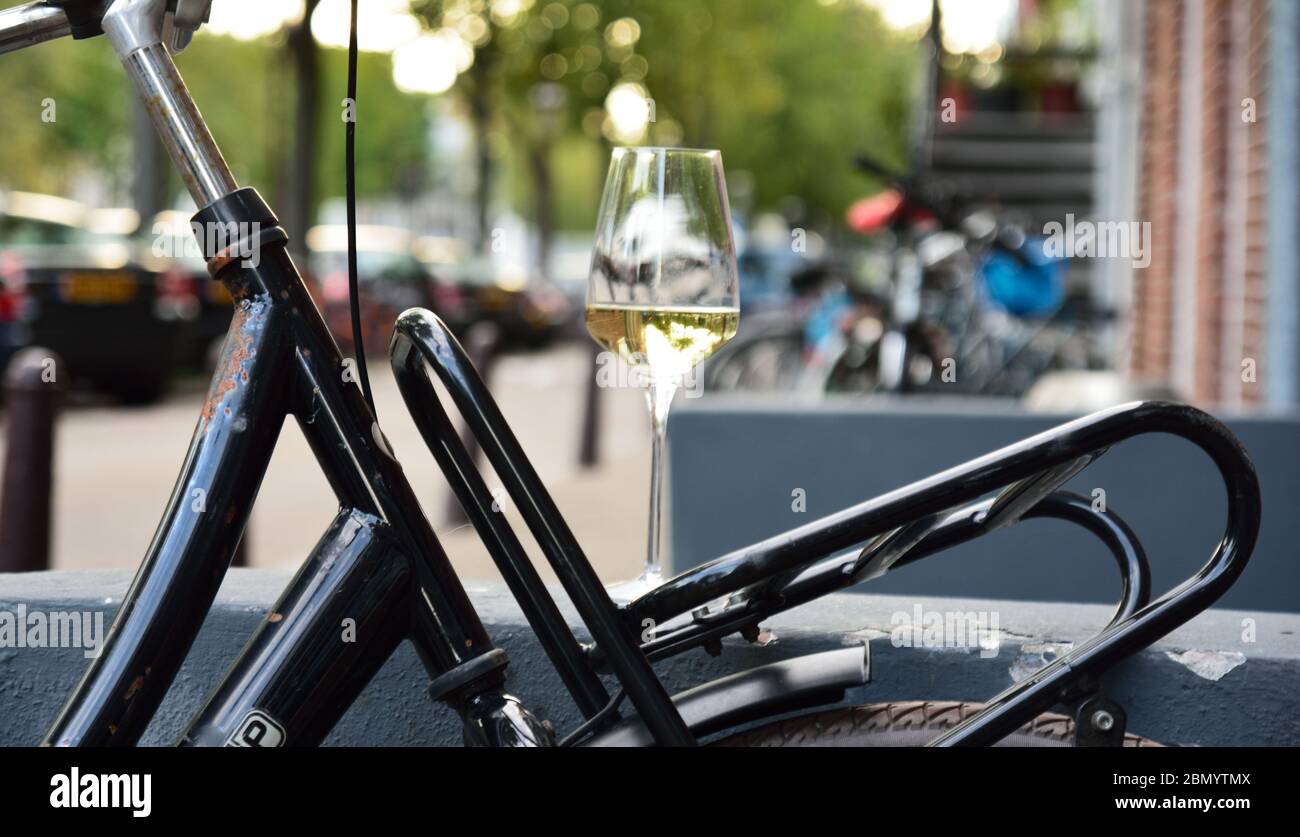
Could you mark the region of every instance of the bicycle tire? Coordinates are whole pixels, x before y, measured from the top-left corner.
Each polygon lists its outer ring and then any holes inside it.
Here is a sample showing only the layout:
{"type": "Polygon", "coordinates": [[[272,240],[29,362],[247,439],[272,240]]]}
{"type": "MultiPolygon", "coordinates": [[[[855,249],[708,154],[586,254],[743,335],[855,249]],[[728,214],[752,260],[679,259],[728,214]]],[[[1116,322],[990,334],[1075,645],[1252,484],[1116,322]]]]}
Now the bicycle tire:
{"type": "Polygon", "coordinates": [[[701,367],[705,391],[786,391],[793,388],[802,364],[803,337],[800,331],[791,327],[763,331],[726,345],[701,367]]]}
{"type": "MultiPolygon", "coordinates": [[[[723,747],[854,747],[921,746],[983,708],[984,704],[954,701],[898,701],[820,711],[763,725],[719,740],[711,745],[723,747]]],[[[1066,716],[1045,712],[1004,738],[995,746],[1028,747],[1068,747],[1074,745],[1074,720],[1066,716]]],[[[1124,739],[1124,747],[1159,747],[1164,745],[1128,732],[1124,739]]]]}

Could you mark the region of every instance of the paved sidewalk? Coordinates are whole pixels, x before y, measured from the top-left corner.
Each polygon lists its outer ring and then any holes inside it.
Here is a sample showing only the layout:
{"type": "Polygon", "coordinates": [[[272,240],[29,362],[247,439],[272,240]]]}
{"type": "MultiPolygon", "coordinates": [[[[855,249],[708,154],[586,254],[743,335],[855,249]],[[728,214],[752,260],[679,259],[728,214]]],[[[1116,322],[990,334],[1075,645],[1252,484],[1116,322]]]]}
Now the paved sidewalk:
{"type": "MultiPolygon", "coordinates": [[[[589,354],[586,346],[574,343],[533,354],[508,355],[500,360],[491,382],[492,390],[539,474],[546,481],[603,578],[613,581],[636,573],[643,558],[648,493],[649,425],[642,395],[637,390],[604,390],[601,432],[602,466],[589,472],[578,468],[577,455],[589,354]]],[[[63,412],[57,431],[53,560],[54,569],[134,568],[147,548],[183,459],[199,411],[202,383],[172,396],[160,405],[136,410],[109,406],[71,407],[63,412]]],[[[286,423],[251,518],[251,566],[289,568],[298,566],[338,508],[295,421],[286,423]]],[[[450,493],[408,414],[386,363],[378,359],[370,364],[381,423],[424,507],[465,578],[494,580],[496,573],[472,530],[457,531],[444,520],[450,493]]],[[[535,548],[521,523],[517,524],[526,545],[535,548]]],[[[0,421],[0,452],[5,442],[0,421]]],[[[499,486],[489,472],[489,486],[499,486]]]]}

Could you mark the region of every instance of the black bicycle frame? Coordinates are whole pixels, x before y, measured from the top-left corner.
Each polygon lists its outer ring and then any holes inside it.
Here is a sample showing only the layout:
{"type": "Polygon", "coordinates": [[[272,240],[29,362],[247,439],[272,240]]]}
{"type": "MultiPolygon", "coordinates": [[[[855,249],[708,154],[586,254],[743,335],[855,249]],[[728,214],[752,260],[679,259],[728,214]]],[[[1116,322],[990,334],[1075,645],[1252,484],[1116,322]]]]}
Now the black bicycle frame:
{"type": "MultiPolygon", "coordinates": [[[[390,349],[393,370],[413,418],[593,733],[638,724],[659,744],[690,745],[696,739],[649,663],[736,633],[752,638],[766,617],[1028,517],[1055,517],[1079,524],[1098,536],[1119,564],[1122,592],[1114,619],[1097,637],[1011,689],[939,740],[943,744],[988,743],[1097,682],[1106,669],[1183,623],[1217,599],[1240,573],[1254,545],[1259,522],[1259,486],[1246,454],[1224,426],[1200,411],[1179,404],[1133,404],[1095,414],[727,556],[670,580],[627,607],[614,605],[460,345],[435,314],[415,309],[399,317],[390,349]],[[1134,435],[1171,432],[1198,444],[1216,463],[1228,489],[1228,527],[1210,562],[1187,582],[1149,605],[1149,573],[1137,538],[1119,518],[1057,488],[1106,449],[1134,435]],[[492,497],[434,390],[430,370],[440,378],[525,520],[591,635],[589,645],[578,641],[492,497]],[[623,719],[599,675],[612,671],[637,715],[623,719]],[[639,641],[644,624],[656,626],[650,642],[639,641]]],[[[554,743],[553,731],[505,691],[505,655],[488,636],[285,248],[287,237],[255,191],[235,188],[164,47],[119,35],[114,43],[138,87],[175,100],[150,110],[193,194],[204,199],[195,224],[243,231],[219,249],[204,242],[210,269],[235,299],[230,331],[181,471],[158,530],[98,656],[46,735],[53,745],[132,745],[140,739],[174,678],[221,586],[286,416],[297,420],[340,503],[341,510],[182,739],[184,744],[266,746],[319,744],[402,638],[410,638],[432,680],[430,694],[460,713],[469,743],[511,747],[554,743]]],[[[101,3],[63,0],[21,7],[21,27],[0,16],[0,52],[71,32],[95,35],[101,3]]]]}

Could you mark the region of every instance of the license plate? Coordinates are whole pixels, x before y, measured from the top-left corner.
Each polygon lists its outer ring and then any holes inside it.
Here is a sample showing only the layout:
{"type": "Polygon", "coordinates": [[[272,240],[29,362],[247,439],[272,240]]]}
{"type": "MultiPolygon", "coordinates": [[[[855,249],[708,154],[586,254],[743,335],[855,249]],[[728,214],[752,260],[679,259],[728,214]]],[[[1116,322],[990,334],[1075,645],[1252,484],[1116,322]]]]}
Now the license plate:
{"type": "Polygon", "coordinates": [[[132,273],[123,271],[87,272],[74,271],[63,274],[59,283],[60,298],[65,302],[73,304],[98,305],[124,304],[134,299],[138,291],[138,282],[132,273]]]}
{"type": "Polygon", "coordinates": [[[480,298],[480,303],[483,308],[487,310],[496,311],[507,309],[510,305],[511,299],[510,295],[494,287],[489,287],[484,290],[480,298]]]}

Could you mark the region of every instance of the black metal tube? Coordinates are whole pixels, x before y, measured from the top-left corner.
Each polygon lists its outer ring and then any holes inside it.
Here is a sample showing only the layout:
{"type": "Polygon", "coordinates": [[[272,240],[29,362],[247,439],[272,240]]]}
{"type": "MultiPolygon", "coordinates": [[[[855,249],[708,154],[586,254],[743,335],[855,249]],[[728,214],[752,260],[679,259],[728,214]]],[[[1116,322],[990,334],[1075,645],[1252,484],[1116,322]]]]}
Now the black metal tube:
{"type": "MultiPolygon", "coordinates": [[[[401,388],[410,414],[461,504],[542,645],[584,716],[590,719],[609,702],[609,695],[589,665],[585,655],[514,532],[506,520],[437,397],[415,397],[416,388],[408,386],[401,388]]],[[[417,376],[427,378],[426,367],[418,353],[405,354],[405,363],[399,365],[394,358],[394,370],[399,382],[417,376]]],[[[434,392],[430,381],[427,392],[434,392]]]]}
{"type": "Polygon", "coordinates": [[[412,308],[398,317],[390,349],[391,360],[406,401],[437,398],[428,379],[404,375],[400,370],[409,368],[411,352],[418,351],[436,371],[528,525],[567,592],[657,742],[669,745],[691,745],[695,741],[642,652],[635,636],[608,595],[501,414],[449,329],[431,312],[412,308]]]}
{"type": "MultiPolygon", "coordinates": [[[[319,316],[297,316],[294,338],[297,379],[291,410],[342,504],[376,515],[390,525],[400,549],[411,560],[419,595],[412,596],[411,640],[433,677],[494,648],[452,565],[424,515],[414,492],[357,385],[344,383],[346,369],[340,352],[319,316]]],[[[295,311],[313,310],[310,296],[284,250],[278,247],[271,255],[263,254],[262,267],[272,267],[265,279],[285,295],[295,311]]]]}
{"type": "Polygon", "coordinates": [[[660,622],[780,573],[796,569],[926,515],[960,507],[1002,487],[1140,434],[1162,432],[1182,436],[1203,446],[1225,445],[1235,452],[1234,459],[1222,468],[1245,470],[1254,478],[1248,457],[1226,427],[1208,415],[1187,405],[1159,402],[1142,402],[1115,407],[1068,423],[826,517],[736,551],[671,579],[638,600],[631,609],[639,616],[660,622]]]}
{"type": "MultiPolygon", "coordinates": [[[[1058,491],[1045,497],[1023,515],[1023,519],[1056,519],[1073,523],[1092,533],[1107,547],[1119,570],[1121,590],[1116,609],[1108,625],[1112,625],[1130,616],[1150,601],[1150,570],[1146,554],[1137,536],[1122,518],[1109,509],[1102,511],[1094,509],[1089,499],[1072,492],[1058,491]]],[[[893,565],[896,569],[987,533],[988,529],[981,518],[990,504],[983,503],[960,513],[960,525],[946,526],[926,538],[893,565]]]]}
{"type": "Polygon", "coordinates": [[[224,577],[282,426],[288,367],[281,361],[287,330],[281,314],[265,295],[237,297],[229,335],[180,474],[156,534],[119,611],[100,656],[94,660],[46,736],[46,743],[62,746],[134,745],[146,728],[189,649],[224,577]]]}
{"type": "Polygon", "coordinates": [[[1057,492],[1045,498],[1026,514],[1025,518],[1052,518],[1070,521],[1092,532],[1107,546],[1119,567],[1121,579],[1121,597],[1116,610],[1108,624],[1113,625],[1130,616],[1150,602],[1151,582],[1148,559],[1137,536],[1124,520],[1107,509],[1105,512],[1094,509],[1090,499],[1070,492],[1057,492]]]}
{"type": "Polygon", "coordinates": [[[237,290],[246,285],[265,292],[284,315],[285,344],[277,361],[283,369],[292,371],[292,386],[286,386],[286,408],[293,413],[342,506],[374,515],[390,526],[399,549],[412,563],[419,595],[412,597],[411,640],[432,675],[438,675],[494,647],[424,514],[384,435],[355,383],[348,383],[349,370],[286,250],[287,237],[270,210],[254,189],[241,189],[204,208],[195,217],[196,224],[256,232],[258,260],[227,261],[220,277],[237,290]]]}
{"type": "Polygon", "coordinates": [[[315,746],[321,742],[406,634],[411,571],[408,560],[395,550],[390,531],[376,517],[345,509],[336,517],[182,739],[182,744],[205,746],[315,746]]]}
{"type": "MultiPolygon", "coordinates": [[[[828,594],[855,585],[850,572],[858,558],[850,553],[836,559],[826,558],[819,564],[756,589],[750,606],[707,623],[693,622],[678,629],[666,631],[642,647],[651,660],[663,659],[752,625],[775,614],[789,610],[828,594]]],[[[1135,613],[1149,601],[1150,574],[1146,556],[1136,535],[1113,510],[1099,511],[1093,509],[1088,499],[1068,492],[1058,492],[1045,498],[1025,517],[1061,519],[1081,526],[1100,538],[1116,562],[1120,573],[1121,593],[1115,612],[1108,624],[1113,625],[1135,613]]],[[[892,570],[982,536],[989,531],[985,519],[994,498],[990,498],[953,513],[891,566],[892,570]]],[[[633,619],[646,618],[633,605],[633,619]]]]}
{"type": "MultiPolygon", "coordinates": [[[[492,321],[482,321],[470,327],[466,333],[466,349],[471,363],[487,387],[501,352],[502,335],[500,328],[492,321]]],[[[449,498],[445,520],[452,524],[462,523],[468,520],[463,499],[458,494],[449,498]]],[[[476,460],[479,450],[477,441],[472,433],[467,428],[460,440],[471,464],[476,460]]]]}
{"type": "Polygon", "coordinates": [[[1152,431],[1169,433],[1190,440],[1210,456],[1225,483],[1228,507],[1225,533],[1207,563],[1189,579],[1128,618],[1110,626],[1083,645],[1045,667],[1029,679],[1002,692],[983,710],[934,739],[932,746],[977,746],[991,744],[1013,731],[1030,716],[1046,710],[1065,697],[1069,685],[1099,676],[1111,667],[1181,625],[1214,603],[1242,573],[1256,542],[1261,515],[1261,502],[1258,479],[1248,456],[1236,438],[1218,420],[1184,405],[1152,405],[1155,411],[1142,416],[1152,431]]]}
{"type": "Polygon", "coordinates": [[[249,237],[221,253],[207,253],[237,302],[230,332],[181,475],[154,540],[108,636],[103,654],[95,660],[46,737],[56,745],[134,745],[148,724],[186,654],[214,598],[240,536],[287,412],[292,407],[343,506],[384,521],[412,570],[414,592],[392,618],[404,628],[431,673],[440,674],[494,648],[357,387],[345,385],[343,361],[283,246],[285,238],[273,215],[252,189],[231,193],[198,213],[195,222],[225,224],[249,237]],[[251,246],[259,258],[237,260],[251,246]]]}

